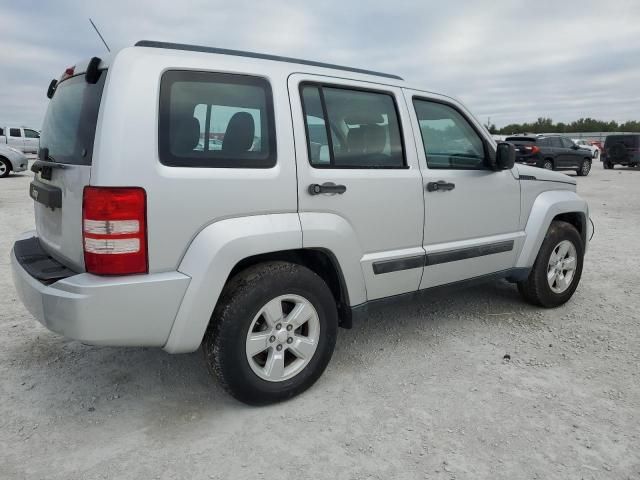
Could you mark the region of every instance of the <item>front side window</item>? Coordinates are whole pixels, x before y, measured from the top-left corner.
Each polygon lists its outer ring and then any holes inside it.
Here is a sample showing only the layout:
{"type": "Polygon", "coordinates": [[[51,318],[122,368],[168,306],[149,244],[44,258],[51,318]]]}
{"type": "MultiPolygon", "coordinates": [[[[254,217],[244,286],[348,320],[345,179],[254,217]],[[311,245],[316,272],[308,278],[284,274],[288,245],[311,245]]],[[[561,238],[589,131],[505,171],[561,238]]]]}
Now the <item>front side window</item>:
{"type": "Polygon", "coordinates": [[[574,144],[571,140],[567,139],[568,138],[561,137],[562,146],[565,148],[572,148],[574,144]]]}
{"type": "Polygon", "coordinates": [[[10,128],[10,136],[13,137],[21,137],[21,132],[19,128],[10,128]]]}
{"type": "Polygon", "coordinates": [[[38,132],[34,130],[28,129],[24,129],[24,133],[26,138],[33,138],[38,139],[40,136],[38,132]]]}
{"type": "Polygon", "coordinates": [[[404,168],[405,162],[401,133],[395,102],[391,94],[312,84],[304,84],[301,88],[301,92],[308,142],[309,161],[312,166],[318,168],[404,168]]]}
{"type": "Polygon", "coordinates": [[[413,101],[420,129],[428,167],[436,169],[485,169],[485,157],[484,144],[480,136],[461,113],[451,106],[442,103],[424,100],[415,98],[413,101]]]}
{"type": "Polygon", "coordinates": [[[163,75],[161,83],[159,131],[159,150],[161,163],[171,166],[233,168],[270,168],[276,164],[276,144],[272,95],[268,82],[261,78],[242,75],[184,71],[169,71],[163,75]]]}

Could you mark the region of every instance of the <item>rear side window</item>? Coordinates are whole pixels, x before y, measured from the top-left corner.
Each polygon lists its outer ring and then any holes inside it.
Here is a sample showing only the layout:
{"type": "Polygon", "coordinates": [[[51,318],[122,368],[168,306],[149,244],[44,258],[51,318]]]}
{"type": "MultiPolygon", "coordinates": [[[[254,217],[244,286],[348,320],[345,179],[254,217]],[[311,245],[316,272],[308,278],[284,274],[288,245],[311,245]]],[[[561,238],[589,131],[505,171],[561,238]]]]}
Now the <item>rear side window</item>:
{"type": "Polygon", "coordinates": [[[304,84],[300,87],[307,134],[309,159],[311,165],[316,168],[405,168],[405,162],[401,131],[394,99],[391,93],[379,92],[313,84],[304,84]]]}
{"type": "Polygon", "coordinates": [[[162,77],[160,93],[159,142],[160,162],[170,166],[226,168],[270,168],[276,164],[276,144],[272,95],[270,85],[265,79],[242,75],[184,71],[168,71],[162,77]]]}
{"type": "Polygon", "coordinates": [[[442,103],[415,98],[413,102],[419,124],[428,167],[434,169],[485,169],[485,157],[484,144],[480,136],[463,115],[451,106],[442,103]]]}
{"type": "Polygon", "coordinates": [[[21,132],[19,128],[10,128],[9,130],[11,138],[12,137],[21,137],[21,132]]]}
{"type": "Polygon", "coordinates": [[[552,137],[549,139],[552,147],[558,148],[562,148],[563,146],[561,139],[558,137],[552,137]]]}

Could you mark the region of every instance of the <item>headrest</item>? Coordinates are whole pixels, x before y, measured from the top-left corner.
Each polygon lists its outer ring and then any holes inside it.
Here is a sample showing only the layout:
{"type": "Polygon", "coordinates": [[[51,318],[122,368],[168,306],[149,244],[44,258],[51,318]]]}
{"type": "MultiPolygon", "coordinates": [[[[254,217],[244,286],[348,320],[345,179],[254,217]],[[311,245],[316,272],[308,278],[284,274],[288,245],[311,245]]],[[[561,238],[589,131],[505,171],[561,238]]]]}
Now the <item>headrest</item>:
{"type": "Polygon", "coordinates": [[[347,136],[347,149],[349,153],[356,154],[368,154],[381,153],[386,145],[386,132],[384,126],[375,125],[362,125],[358,128],[350,129],[347,136]]]}
{"type": "Polygon", "coordinates": [[[197,146],[200,139],[200,123],[195,117],[185,117],[184,118],[175,120],[171,131],[172,135],[171,142],[173,152],[179,154],[183,154],[191,152],[197,146]]]}
{"type": "Polygon", "coordinates": [[[236,112],[231,118],[228,124],[224,137],[222,147],[222,151],[227,153],[236,154],[249,151],[253,143],[255,132],[255,125],[252,115],[247,112],[236,112]]]}
{"type": "Polygon", "coordinates": [[[377,112],[368,112],[365,110],[357,110],[359,111],[351,112],[345,116],[344,121],[349,125],[377,124],[385,122],[381,113],[377,112]]]}

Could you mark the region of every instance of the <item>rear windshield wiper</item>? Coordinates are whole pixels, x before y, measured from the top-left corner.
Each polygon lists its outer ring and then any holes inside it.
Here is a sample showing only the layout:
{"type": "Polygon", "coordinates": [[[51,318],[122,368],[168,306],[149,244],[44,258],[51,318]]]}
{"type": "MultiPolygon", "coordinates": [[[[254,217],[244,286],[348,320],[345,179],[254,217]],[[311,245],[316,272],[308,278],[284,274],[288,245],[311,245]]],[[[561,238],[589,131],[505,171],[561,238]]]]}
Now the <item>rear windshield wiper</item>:
{"type": "Polygon", "coordinates": [[[56,169],[57,168],[62,169],[66,168],[64,164],[58,163],[56,161],[49,153],[48,148],[44,147],[39,150],[39,159],[34,162],[31,168],[31,172],[37,173],[42,171],[44,167],[48,167],[52,169],[56,169]]]}

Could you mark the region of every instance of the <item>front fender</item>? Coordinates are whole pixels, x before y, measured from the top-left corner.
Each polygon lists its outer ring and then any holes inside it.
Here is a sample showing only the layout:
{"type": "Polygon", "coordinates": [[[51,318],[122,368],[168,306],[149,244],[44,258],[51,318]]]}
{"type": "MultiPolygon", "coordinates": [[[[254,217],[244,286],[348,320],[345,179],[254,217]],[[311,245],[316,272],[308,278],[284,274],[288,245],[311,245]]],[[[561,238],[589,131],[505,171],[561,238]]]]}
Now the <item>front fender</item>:
{"type": "Polygon", "coordinates": [[[204,228],[193,240],[179,266],[178,271],[192,278],[182,301],[164,349],[170,353],[183,353],[195,351],[199,347],[220,294],[231,271],[238,262],[250,256],[277,251],[302,248],[302,232],[298,213],[287,213],[233,218],[219,221],[204,228]]]}
{"type": "Polygon", "coordinates": [[[543,192],[536,197],[530,212],[525,228],[526,238],[516,264],[516,268],[529,268],[533,266],[550,224],[557,215],[565,213],[575,213],[579,214],[583,223],[583,238],[586,250],[588,237],[587,236],[589,214],[587,202],[571,190],[555,190],[543,192]]]}

